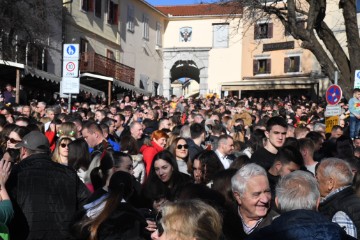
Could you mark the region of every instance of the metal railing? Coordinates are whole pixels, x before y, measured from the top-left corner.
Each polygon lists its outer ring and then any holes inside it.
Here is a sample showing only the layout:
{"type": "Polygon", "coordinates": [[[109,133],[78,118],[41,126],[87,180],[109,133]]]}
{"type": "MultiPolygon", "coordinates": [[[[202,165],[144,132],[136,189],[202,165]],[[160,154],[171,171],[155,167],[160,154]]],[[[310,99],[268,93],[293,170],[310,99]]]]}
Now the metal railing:
{"type": "Polygon", "coordinates": [[[86,72],[99,74],[105,76],[112,77],[116,79],[129,84],[134,85],[135,69],[123,64],[117,62],[113,60],[95,53],[93,52],[86,52],[81,54],[80,66],[80,70],[82,73],[86,72]]]}

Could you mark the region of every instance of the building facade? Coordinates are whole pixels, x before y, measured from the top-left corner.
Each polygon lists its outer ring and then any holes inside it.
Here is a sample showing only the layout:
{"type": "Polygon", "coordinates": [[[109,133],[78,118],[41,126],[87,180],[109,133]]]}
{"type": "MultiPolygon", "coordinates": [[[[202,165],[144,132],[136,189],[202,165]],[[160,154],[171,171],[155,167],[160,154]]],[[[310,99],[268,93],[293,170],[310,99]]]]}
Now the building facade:
{"type": "Polygon", "coordinates": [[[120,2],[120,62],[135,69],[135,80],[134,84],[140,88],[153,94],[162,94],[163,62],[162,52],[164,32],[167,16],[148,3],[138,0],[125,0],[120,2]]]}
{"type": "Polygon", "coordinates": [[[191,79],[199,84],[199,94],[203,95],[207,93],[216,93],[220,94],[221,88],[218,82],[228,82],[240,80],[242,74],[241,63],[242,47],[241,8],[236,9],[234,6],[224,6],[213,4],[201,4],[195,5],[165,7],[158,7],[156,8],[168,15],[164,36],[163,51],[164,66],[163,64],[163,94],[167,97],[172,94],[171,87],[171,83],[180,78],[187,78],[191,79]]]}
{"type": "MultiPolygon", "coordinates": [[[[276,94],[285,96],[291,93],[301,94],[301,93],[314,96],[325,91],[329,81],[321,72],[321,68],[313,54],[308,50],[301,48],[301,41],[294,39],[286,30],[280,21],[273,18],[268,18],[262,19],[260,18],[254,22],[245,23],[245,27],[248,31],[243,34],[243,58],[242,65],[243,73],[241,81],[228,84],[222,84],[222,90],[237,95],[239,94],[244,96],[251,95],[259,91],[264,92],[271,90],[271,94],[278,93],[276,94]]],[[[305,22],[300,17],[298,20],[298,27],[305,28],[305,22]]]]}

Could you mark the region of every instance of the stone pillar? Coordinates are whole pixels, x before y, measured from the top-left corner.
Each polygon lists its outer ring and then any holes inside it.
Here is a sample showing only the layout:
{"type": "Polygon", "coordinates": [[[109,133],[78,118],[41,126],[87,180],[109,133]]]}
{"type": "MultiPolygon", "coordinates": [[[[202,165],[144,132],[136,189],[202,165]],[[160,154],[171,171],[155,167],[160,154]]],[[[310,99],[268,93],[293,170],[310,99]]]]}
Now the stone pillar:
{"type": "Polygon", "coordinates": [[[166,66],[164,66],[163,75],[163,87],[162,92],[159,92],[159,95],[163,95],[166,98],[170,99],[170,91],[171,87],[170,76],[170,69],[166,68],[166,66]]]}
{"type": "Polygon", "coordinates": [[[207,67],[205,67],[200,70],[200,75],[199,92],[200,96],[206,97],[205,96],[208,92],[208,71],[207,67]]]}

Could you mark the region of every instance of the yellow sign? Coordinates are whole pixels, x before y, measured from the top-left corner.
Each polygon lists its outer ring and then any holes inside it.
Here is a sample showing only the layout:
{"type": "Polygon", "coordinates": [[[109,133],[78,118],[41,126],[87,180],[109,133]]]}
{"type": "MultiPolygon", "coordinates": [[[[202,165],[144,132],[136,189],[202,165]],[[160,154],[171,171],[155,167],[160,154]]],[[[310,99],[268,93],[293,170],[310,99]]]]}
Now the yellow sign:
{"type": "Polygon", "coordinates": [[[333,126],[338,125],[339,125],[339,116],[334,116],[330,117],[327,117],[325,120],[326,129],[325,131],[326,133],[330,133],[333,127],[333,126]]]}

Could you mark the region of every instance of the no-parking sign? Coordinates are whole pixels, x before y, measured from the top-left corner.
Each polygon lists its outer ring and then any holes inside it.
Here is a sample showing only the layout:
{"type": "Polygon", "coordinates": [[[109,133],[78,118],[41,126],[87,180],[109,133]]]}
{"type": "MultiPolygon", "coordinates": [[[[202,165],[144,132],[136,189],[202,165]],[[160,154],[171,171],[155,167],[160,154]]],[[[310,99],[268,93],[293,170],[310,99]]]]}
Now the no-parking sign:
{"type": "Polygon", "coordinates": [[[334,84],[330,86],[329,87],[326,92],[326,100],[329,105],[335,105],[339,103],[342,97],[342,91],[339,85],[334,84]]]}

